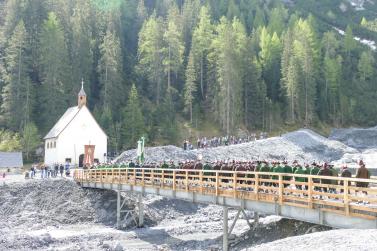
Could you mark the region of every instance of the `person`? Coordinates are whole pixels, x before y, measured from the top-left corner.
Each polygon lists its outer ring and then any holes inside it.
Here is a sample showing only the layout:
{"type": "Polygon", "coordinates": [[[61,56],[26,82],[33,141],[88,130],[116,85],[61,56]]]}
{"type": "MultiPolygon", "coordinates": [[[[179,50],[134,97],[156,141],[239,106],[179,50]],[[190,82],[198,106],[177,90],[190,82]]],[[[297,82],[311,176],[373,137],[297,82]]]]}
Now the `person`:
{"type": "MultiPolygon", "coordinates": [[[[310,167],[310,173],[308,174],[313,175],[317,175],[320,170],[316,162],[313,162],[312,165],[311,169],[310,167]]],[[[313,179],[314,186],[314,190],[316,191],[320,191],[321,190],[320,187],[316,186],[316,183],[320,183],[319,179],[313,179]]]]}
{"type": "MultiPolygon", "coordinates": [[[[370,173],[368,169],[365,166],[364,162],[361,159],[359,162],[359,167],[356,174],[356,178],[361,179],[369,179],[370,177],[370,173]]],[[[369,183],[367,182],[356,182],[356,187],[365,188],[367,188],[369,185],[369,183]]],[[[365,192],[364,190],[363,193],[367,194],[366,190],[365,192]]]]}
{"type": "MultiPolygon", "coordinates": [[[[331,172],[332,176],[337,177],[339,176],[338,171],[332,166],[334,165],[329,165],[329,168],[331,172]]],[[[331,184],[334,185],[338,185],[338,184],[337,180],[333,179],[335,180],[331,180],[331,184]]],[[[336,193],[336,189],[334,188],[330,188],[330,190],[329,188],[330,192],[336,193]]]]}
{"type": "Polygon", "coordinates": [[[35,166],[33,165],[32,165],[31,170],[30,174],[31,173],[30,177],[33,178],[34,178],[35,174],[35,166]]]}
{"type": "MultiPolygon", "coordinates": [[[[287,174],[292,174],[293,172],[293,170],[291,166],[287,164],[289,163],[286,161],[282,162],[284,163],[284,168],[283,172],[287,174]]],[[[290,181],[292,178],[292,176],[283,176],[283,180],[288,181],[290,181]]],[[[284,186],[285,188],[289,186],[291,184],[284,184],[284,186]]]]}
{"type": "Polygon", "coordinates": [[[61,164],[60,163],[59,169],[61,177],[63,177],[64,170],[64,166],[61,164]]]}
{"type": "Polygon", "coordinates": [[[69,162],[66,162],[65,166],[66,176],[69,177],[70,175],[70,166],[69,162]]]}
{"type": "MultiPolygon", "coordinates": [[[[303,169],[301,165],[296,165],[296,169],[294,174],[297,174],[302,175],[306,174],[305,170],[303,169]]],[[[295,181],[298,182],[306,182],[306,178],[302,177],[295,177],[295,181]]],[[[299,190],[305,189],[305,185],[300,185],[302,184],[298,185],[299,184],[295,185],[299,190]]]]}
{"type": "MultiPolygon", "coordinates": [[[[348,165],[344,165],[341,170],[341,175],[339,176],[346,178],[351,178],[352,176],[352,175],[347,166],[348,165]]],[[[344,185],[344,182],[342,181],[340,181],[340,185],[344,185]]],[[[351,182],[348,182],[348,186],[352,185],[351,184],[351,182]]],[[[344,191],[344,189],[341,189],[341,193],[345,192],[344,191]]]]}
{"type": "MultiPolygon", "coordinates": [[[[332,176],[332,172],[331,171],[328,167],[328,165],[329,164],[325,163],[324,164],[320,170],[319,171],[317,175],[320,176],[332,176]]],[[[331,184],[331,179],[321,179],[321,184],[323,184],[327,185],[331,184]]],[[[327,193],[327,187],[322,187],[322,190],[327,193]]]]}
{"type": "Polygon", "coordinates": [[[59,168],[58,164],[56,163],[54,166],[54,177],[57,177],[59,168]]]}
{"type": "Polygon", "coordinates": [[[188,142],[186,139],[183,144],[183,149],[186,151],[188,147],[188,142]]]}

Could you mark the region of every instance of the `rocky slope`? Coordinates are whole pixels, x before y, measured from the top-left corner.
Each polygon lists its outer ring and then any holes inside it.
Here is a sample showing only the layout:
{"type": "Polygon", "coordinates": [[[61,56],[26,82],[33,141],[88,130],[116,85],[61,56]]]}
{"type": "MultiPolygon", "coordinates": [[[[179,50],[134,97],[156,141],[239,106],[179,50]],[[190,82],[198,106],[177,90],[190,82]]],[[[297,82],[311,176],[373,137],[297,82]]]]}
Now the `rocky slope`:
{"type": "MultiPolygon", "coordinates": [[[[203,160],[208,161],[225,160],[229,159],[248,160],[266,159],[271,160],[284,160],[286,159],[290,161],[297,160],[301,162],[309,162],[314,160],[319,161],[334,161],[339,159],[346,154],[357,154],[359,151],[338,141],[326,138],[310,130],[303,129],[297,131],[285,134],[280,137],[275,137],[257,141],[235,145],[189,151],[185,151],[181,148],[173,146],[151,147],[146,149],[145,155],[146,161],[157,162],[168,160],[180,161],[185,160],[193,160],[197,159],[199,155],[203,156],[203,160]]],[[[123,153],[114,161],[117,163],[122,163],[136,158],[136,150],[131,150],[123,153]]]]}

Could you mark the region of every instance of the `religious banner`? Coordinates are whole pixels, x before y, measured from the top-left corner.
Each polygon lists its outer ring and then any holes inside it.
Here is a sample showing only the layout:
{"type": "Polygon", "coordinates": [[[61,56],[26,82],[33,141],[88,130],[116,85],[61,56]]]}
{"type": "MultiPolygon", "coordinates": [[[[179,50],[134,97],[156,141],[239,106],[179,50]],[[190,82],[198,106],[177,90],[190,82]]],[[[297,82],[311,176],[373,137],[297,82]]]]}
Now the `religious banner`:
{"type": "Polygon", "coordinates": [[[95,145],[85,145],[85,150],[84,161],[84,165],[88,165],[90,166],[94,164],[94,155],[95,145]]]}

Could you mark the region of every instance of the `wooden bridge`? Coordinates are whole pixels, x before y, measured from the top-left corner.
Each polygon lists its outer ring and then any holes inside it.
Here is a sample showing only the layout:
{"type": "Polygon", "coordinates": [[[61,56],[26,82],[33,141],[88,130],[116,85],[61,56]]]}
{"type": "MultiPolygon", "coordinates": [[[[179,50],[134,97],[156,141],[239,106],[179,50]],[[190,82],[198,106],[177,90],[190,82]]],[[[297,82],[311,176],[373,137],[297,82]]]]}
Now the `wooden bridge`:
{"type": "Polygon", "coordinates": [[[377,228],[377,179],[365,179],[345,178],[329,176],[319,176],[277,173],[196,170],[133,168],[116,168],[110,169],[75,170],[74,175],[75,181],[87,188],[109,189],[118,191],[117,221],[119,225],[123,205],[120,194],[121,190],[139,194],[138,213],[140,227],[143,223],[143,215],[142,194],[152,194],[199,203],[222,205],[224,209],[224,224],[223,249],[228,251],[228,237],[235,225],[241,212],[246,216],[243,210],[249,210],[259,213],[277,215],[284,217],[337,228],[358,228],[362,229],[377,228]],[[235,208],[239,210],[235,220],[228,230],[228,208],[235,208]],[[357,185],[369,183],[369,187],[357,187],[357,185]]]}

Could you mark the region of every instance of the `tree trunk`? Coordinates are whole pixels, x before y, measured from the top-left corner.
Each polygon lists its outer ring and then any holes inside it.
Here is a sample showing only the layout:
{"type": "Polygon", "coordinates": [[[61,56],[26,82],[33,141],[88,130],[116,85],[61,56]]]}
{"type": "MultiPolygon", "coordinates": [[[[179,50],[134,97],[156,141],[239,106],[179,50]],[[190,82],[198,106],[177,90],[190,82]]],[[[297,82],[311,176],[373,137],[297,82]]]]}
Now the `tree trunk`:
{"type": "Polygon", "coordinates": [[[190,104],[190,122],[192,125],[193,121],[192,108],[192,101],[190,104]]]}
{"type": "Polygon", "coordinates": [[[200,68],[201,66],[200,75],[201,75],[200,78],[201,92],[203,100],[205,99],[203,83],[203,63],[204,65],[203,58],[203,54],[202,52],[201,59],[201,63],[199,64],[201,64],[200,68]]]}
{"type": "Polygon", "coordinates": [[[171,48],[169,43],[168,55],[169,59],[168,66],[168,89],[170,92],[170,85],[171,83],[170,80],[171,82],[170,75],[171,59],[171,48]]]}

